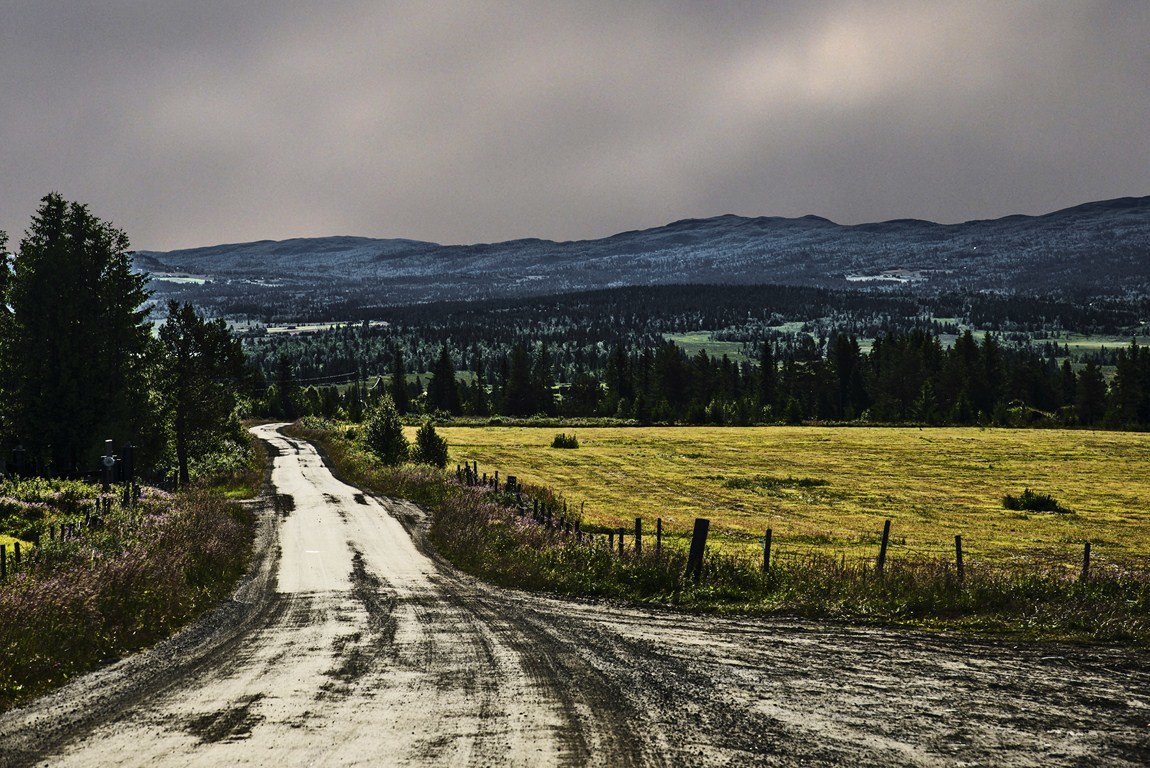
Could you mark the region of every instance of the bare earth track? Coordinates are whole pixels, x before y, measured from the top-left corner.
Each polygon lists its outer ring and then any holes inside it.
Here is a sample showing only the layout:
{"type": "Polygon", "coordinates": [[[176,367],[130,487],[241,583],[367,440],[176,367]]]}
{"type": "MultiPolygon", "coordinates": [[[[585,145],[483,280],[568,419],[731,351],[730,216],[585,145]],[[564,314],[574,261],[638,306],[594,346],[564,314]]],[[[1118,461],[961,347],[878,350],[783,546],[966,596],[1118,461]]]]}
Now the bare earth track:
{"type": "Polygon", "coordinates": [[[460,574],[425,550],[421,510],[403,502],[375,499],[335,480],[310,444],[280,436],[272,426],[256,429],[274,448],[275,503],[263,511],[254,568],[231,602],[165,644],[94,673],[0,719],[0,765],[503,765],[1145,765],[1150,762],[1150,655],[1053,644],[983,642],[778,620],[724,619],[546,598],[497,589],[460,574]]]}

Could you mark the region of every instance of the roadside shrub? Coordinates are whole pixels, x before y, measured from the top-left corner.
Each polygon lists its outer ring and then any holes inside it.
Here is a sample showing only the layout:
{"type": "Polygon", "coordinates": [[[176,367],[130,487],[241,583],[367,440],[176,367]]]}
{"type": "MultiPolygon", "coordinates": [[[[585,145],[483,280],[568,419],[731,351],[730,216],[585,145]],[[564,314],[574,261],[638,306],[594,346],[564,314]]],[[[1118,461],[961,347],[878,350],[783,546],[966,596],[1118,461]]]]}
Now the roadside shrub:
{"type": "Polygon", "coordinates": [[[552,448],[567,449],[575,449],[579,448],[579,443],[576,435],[573,433],[569,435],[564,433],[556,434],[551,445],[552,448]]]}
{"type": "Polygon", "coordinates": [[[30,555],[27,565],[0,586],[0,712],[105,661],[117,658],[158,641],[226,596],[245,569],[254,525],[251,514],[212,495],[195,491],[174,496],[147,488],[137,507],[125,511],[116,503],[104,525],[68,541],[46,542],[30,555]]]}
{"type": "Polygon", "coordinates": [[[412,456],[412,460],[417,463],[427,464],[441,469],[446,467],[448,456],[448,444],[436,431],[432,422],[429,418],[423,422],[416,435],[416,441],[412,456]]]}
{"type": "Polygon", "coordinates": [[[1072,510],[1059,504],[1049,493],[1036,493],[1027,488],[1018,497],[1007,493],[1003,498],[1004,509],[1020,511],[1041,512],[1048,512],[1060,514],[1073,514],[1072,510]]]}
{"type": "Polygon", "coordinates": [[[364,444],[384,465],[393,466],[401,464],[408,459],[410,448],[409,444],[403,433],[403,428],[398,411],[390,395],[385,393],[369,415],[364,431],[364,444]]]}

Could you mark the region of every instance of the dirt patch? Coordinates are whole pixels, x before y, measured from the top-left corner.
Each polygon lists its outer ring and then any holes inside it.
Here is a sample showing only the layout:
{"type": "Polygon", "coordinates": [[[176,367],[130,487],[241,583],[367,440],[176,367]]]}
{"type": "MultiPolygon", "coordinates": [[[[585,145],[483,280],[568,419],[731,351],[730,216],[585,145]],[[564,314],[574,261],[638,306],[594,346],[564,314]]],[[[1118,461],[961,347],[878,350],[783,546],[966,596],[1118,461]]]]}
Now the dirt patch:
{"type": "Polygon", "coordinates": [[[251,737],[252,729],[264,720],[263,716],[252,712],[252,707],[263,698],[262,694],[256,694],[242,699],[233,705],[215,712],[209,713],[191,719],[186,723],[185,730],[199,738],[201,743],[210,743],[242,741],[251,737]]]}

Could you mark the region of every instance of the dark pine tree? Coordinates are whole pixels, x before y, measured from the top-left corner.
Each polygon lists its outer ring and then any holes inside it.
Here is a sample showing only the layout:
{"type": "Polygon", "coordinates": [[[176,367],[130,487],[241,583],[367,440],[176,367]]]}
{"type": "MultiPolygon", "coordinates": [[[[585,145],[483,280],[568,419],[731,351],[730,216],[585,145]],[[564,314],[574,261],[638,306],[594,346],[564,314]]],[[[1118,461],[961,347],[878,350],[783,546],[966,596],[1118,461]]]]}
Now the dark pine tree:
{"type": "Polygon", "coordinates": [[[160,327],[159,337],[163,350],[159,365],[160,394],[172,426],[179,481],[184,486],[190,481],[188,460],[206,454],[227,434],[236,430],[239,424],[233,418],[236,405],[236,395],[245,381],[245,360],[240,342],[230,336],[225,320],[206,321],[189,305],[170,301],[166,322],[160,327]]]}
{"type": "Polygon", "coordinates": [[[399,414],[406,414],[410,409],[410,399],[407,381],[407,372],[402,350],[398,343],[394,346],[393,354],[392,375],[390,393],[394,407],[399,414]]]}
{"type": "Polygon", "coordinates": [[[159,434],[147,380],[155,345],[147,319],[145,276],[132,272],[126,234],[90,214],[86,206],[68,202],[55,192],[43,198],[14,263],[7,300],[11,313],[3,325],[6,337],[2,343],[4,387],[9,403],[10,427],[32,457],[58,474],[70,474],[93,467],[106,438],[112,438],[117,445],[159,434]]]}

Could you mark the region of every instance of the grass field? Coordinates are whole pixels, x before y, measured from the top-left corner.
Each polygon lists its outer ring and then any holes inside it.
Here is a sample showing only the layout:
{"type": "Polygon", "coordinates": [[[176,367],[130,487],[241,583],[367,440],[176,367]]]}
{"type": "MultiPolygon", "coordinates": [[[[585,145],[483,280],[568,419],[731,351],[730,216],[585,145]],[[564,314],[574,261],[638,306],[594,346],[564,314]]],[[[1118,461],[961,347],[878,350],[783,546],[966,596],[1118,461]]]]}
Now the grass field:
{"type": "Polygon", "coordinates": [[[782,557],[816,550],[853,559],[874,556],[885,517],[893,520],[891,556],[951,554],[954,534],[962,534],[968,559],[1001,560],[1024,554],[1077,564],[1083,541],[1091,540],[1097,562],[1136,559],[1150,563],[1150,434],[1054,430],[766,427],[742,428],[673,427],[577,429],[579,449],[552,449],[553,429],[502,427],[439,427],[451,448],[451,462],[478,461],[481,470],[517,475],[522,481],[552,486],[577,507],[585,503],[585,523],[627,527],[640,515],[651,527],[658,516],[672,533],[686,534],[696,516],[711,518],[712,528],[728,546],[755,545],[769,525],[782,557]],[[1074,514],[1013,512],[1002,508],[1003,494],[1019,494],[1025,488],[1051,494],[1074,514]]]}
{"type": "Polygon", "coordinates": [[[714,340],[711,331],[697,331],[697,332],[673,334],[664,334],[664,338],[671,341],[684,350],[687,355],[693,357],[701,351],[705,351],[709,357],[721,358],[725,354],[734,362],[741,363],[750,360],[743,352],[743,342],[714,340]]]}

